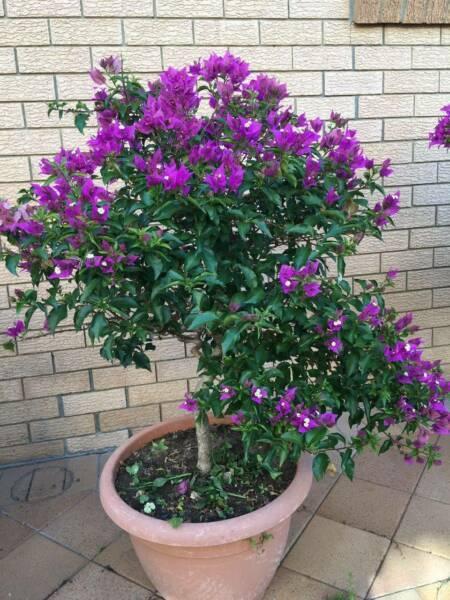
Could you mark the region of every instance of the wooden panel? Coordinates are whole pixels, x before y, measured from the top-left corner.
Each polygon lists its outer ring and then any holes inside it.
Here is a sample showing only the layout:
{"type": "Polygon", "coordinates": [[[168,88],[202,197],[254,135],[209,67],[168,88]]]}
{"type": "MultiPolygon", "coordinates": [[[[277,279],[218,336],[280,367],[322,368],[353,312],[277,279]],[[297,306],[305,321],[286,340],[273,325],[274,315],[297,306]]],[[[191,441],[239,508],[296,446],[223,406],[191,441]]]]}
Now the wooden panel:
{"type": "Polygon", "coordinates": [[[427,24],[431,24],[450,23],[450,0],[353,0],[353,19],[355,23],[363,24],[386,23],[427,24]]]}

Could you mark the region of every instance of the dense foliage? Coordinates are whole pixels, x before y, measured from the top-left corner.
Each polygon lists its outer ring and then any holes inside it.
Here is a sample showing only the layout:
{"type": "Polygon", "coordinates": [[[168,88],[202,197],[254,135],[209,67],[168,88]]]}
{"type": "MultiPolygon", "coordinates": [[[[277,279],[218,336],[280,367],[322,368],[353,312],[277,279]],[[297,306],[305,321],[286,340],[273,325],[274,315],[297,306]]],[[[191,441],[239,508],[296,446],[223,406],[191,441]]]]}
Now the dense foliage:
{"type": "MultiPolygon", "coordinates": [[[[380,168],[362,152],[356,133],[339,114],[332,113],[329,122],[294,114],[286,105],[287,87],[265,75],[251,76],[246,62],[227,54],[209,58],[182,70],[170,68],[146,87],[122,71],[119,59],[108,58],[91,75],[97,86],[94,111],[80,103],[73,110],[80,130],[94,113],[99,127],[88,142],[89,151],[62,149],[53,160],[42,160],[42,171],[49,179],[21,193],[18,206],[0,204],[0,230],[8,241],[5,259],[9,270],[28,270],[35,288],[17,292],[17,306],[26,316],[9,329],[10,336],[23,335],[35,310],[44,311],[50,332],[72,311],[76,329],[86,327],[93,342],[101,341],[102,357],[151,369],[148,354],[163,334],[193,341],[203,384],[181,404],[202,422],[208,410],[217,416],[230,415],[248,449],[257,443],[267,448],[258,459],[275,477],[280,464],[304,451],[315,453],[314,472],[320,478],[329,464],[329,451],[339,451],[344,472],[353,476],[353,452],[368,444],[381,453],[396,444],[409,460],[437,462],[436,448],[430,441],[430,433],[449,433],[449,416],[443,401],[450,388],[437,363],[422,360],[421,339],[412,337],[411,314],[400,316],[386,307],[382,293],[397,273],[391,271],[383,281],[351,281],[345,278],[346,257],[356,254],[358,244],[366,235],[378,238],[399,208],[399,193],[385,195],[381,180],[391,174],[389,159],[380,168]],[[358,430],[345,436],[332,427],[343,413],[358,430]]],[[[64,113],[66,107],[57,103],[51,107],[64,113]]]]}

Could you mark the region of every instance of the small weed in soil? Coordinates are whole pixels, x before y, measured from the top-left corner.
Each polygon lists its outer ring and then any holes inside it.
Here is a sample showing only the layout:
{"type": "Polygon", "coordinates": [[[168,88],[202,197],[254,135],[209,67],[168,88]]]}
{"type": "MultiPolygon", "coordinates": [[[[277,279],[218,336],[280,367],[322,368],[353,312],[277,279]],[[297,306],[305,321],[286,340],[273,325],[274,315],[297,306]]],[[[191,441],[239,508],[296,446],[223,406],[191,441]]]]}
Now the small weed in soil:
{"type": "Polygon", "coordinates": [[[251,452],[247,463],[242,462],[243,450],[239,433],[226,426],[216,426],[214,431],[213,468],[207,477],[196,470],[197,448],[194,429],[173,433],[138,450],[121,464],[116,479],[116,488],[123,500],[135,510],[169,522],[175,527],[184,522],[210,522],[244,515],[264,506],[281,494],[288,486],[295,474],[296,465],[287,461],[274,478],[259,464],[257,451],[251,452]]]}

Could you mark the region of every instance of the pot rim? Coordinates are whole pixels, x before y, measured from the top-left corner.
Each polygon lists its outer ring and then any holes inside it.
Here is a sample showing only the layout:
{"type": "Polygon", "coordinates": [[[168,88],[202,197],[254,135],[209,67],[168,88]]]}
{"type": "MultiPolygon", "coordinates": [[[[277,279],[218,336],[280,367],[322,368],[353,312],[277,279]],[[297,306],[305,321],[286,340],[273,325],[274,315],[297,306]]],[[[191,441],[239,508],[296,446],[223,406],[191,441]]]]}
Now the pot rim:
{"type": "MultiPolygon", "coordinates": [[[[114,451],[105,464],[101,474],[99,487],[101,503],[105,511],[114,523],[131,535],[153,543],[173,546],[202,547],[226,544],[253,537],[270,530],[291,516],[302,503],[308,494],[312,483],[312,457],[308,454],[304,454],[299,461],[294,479],[282,494],[268,504],[250,513],[224,520],[207,523],[185,523],[174,529],[168,522],[141,513],[130,507],[119,495],[115,488],[115,477],[120,464],[124,460],[134,451],[153,439],[157,439],[172,432],[188,429],[194,426],[194,418],[190,416],[181,416],[147,427],[131,437],[114,451]]],[[[221,424],[230,423],[225,419],[212,418],[210,423],[221,424]]]]}

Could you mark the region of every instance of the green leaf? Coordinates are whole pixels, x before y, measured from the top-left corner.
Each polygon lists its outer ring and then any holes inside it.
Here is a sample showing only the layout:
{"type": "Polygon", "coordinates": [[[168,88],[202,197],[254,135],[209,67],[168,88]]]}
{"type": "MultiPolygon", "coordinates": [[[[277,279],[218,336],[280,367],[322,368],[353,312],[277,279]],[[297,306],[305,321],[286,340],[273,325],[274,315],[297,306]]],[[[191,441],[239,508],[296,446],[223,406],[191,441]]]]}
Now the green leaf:
{"type": "Polygon", "coordinates": [[[324,477],[327,468],[330,462],[329,456],[325,453],[318,453],[314,458],[312,467],[314,476],[316,480],[320,480],[324,477]]]}
{"type": "Polygon", "coordinates": [[[172,518],[168,520],[168,522],[172,527],[176,529],[177,528],[183,523],[183,518],[181,517],[172,517],[172,518]]]}
{"type": "Polygon", "coordinates": [[[282,440],[291,443],[298,445],[301,445],[303,442],[303,437],[298,432],[294,431],[288,431],[284,433],[283,433],[281,437],[282,440]]]}
{"type": "Polygon", "coordinates": [[[164,486],[167,483],[168,479],[163,477],[159,477],[159,478],[154,479],[152,483],[152,487],[156,488],[160,488],[164,486]]]}
{"type": "Polygon", "coordinates": [[[15,345],[13,340],[9,340],[3,344],[3,348],[8,351],[15,351],[15,345]]]}
{"type": "Polygon", "coordinates": [[[307,234],[312,235],[314,232],[312,226],[304,224],[300,225],[289,225],[285,227],[285,230],[287,234],[292,235],[298,235],[307,234]]]}
{"type": "Polygon", "coordinates": [[[20,260],[20,255],[12,254],[8,254],[5,260],[5,263],[7,268],[13,275],[17,275],[17,267],[20,260]]]}
{"type": "Polygon", "coordinates": [[[352,457],[352,451],[349,447],[344,454],[341,454],[341,463],[342,469],[345,475],[352,481],[354,476],[355,465],[354,461],[352,457]]]}
{"type": "Polygon", "coordinates": [[[389,438],[384,441],[379,450],[379,454],[382,454],[388,451],[393,445],[393,441],[389,438]]]}
{"type": "Polygon", "coordinates": [[[58,323],[65,319],[67,316],[67,306],[60,304],[51,311],[48,315],[47,319],[47,323],[49,330],[53,333],[57,327],[58,323]]]}
{"type": "Polygon", "coordinates": [[[89,328],[89,335],[92,341],[93,340],[100,338],[108,326],[108,321],[105,317],[103,313],[97,313],[94,317],[91,324],[89,328]]]}
{"type": "Polygon", "coordinates": [[[83,133],[90,115],[85,113],[79,113],[75,116],[74,123],[76,127],[80,132],[81,133],[83,133]]]}
{"type": "Polygon", "coordinates": [[[74,321],[75,327],[77,330],[81,329],[83,323],[87,316],[91,313],[93,309],[92,305],[88,304],[86,304],[76,311],[74,317],[74,321]]]}
{"type": "Polygon", "coordinates": [[[218,319],[218,315],[211,311],[201,313],[197,314],[188,328],[189,332],[190,331],[197,329],[207,324],[215,321],[218,319]]]}
{"type": "Polygon", "coordinates": [[[221,348],[222,346],[222,352],[225,356],[233,347],[238,341],[240,337],[240,331],[235,328],[227,330],[223,338],[221,348]]]}
{"type": "Polygon", "coordinates": [[[133,360],[137,368],[142,368],[147,370],[151,370],[150,361],[149,357],[143,352],[141,352],[137,351],[133,353],[133,360]]]}

